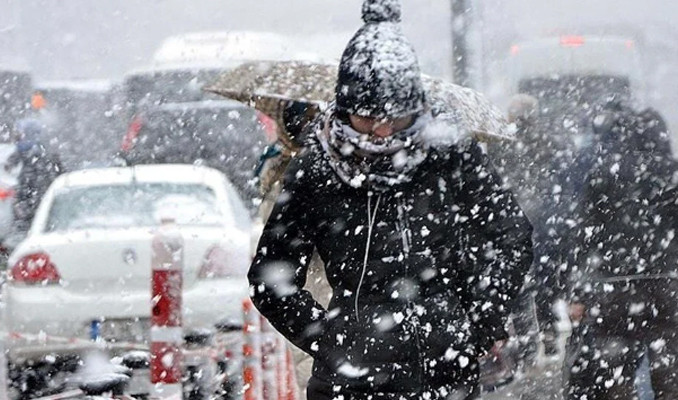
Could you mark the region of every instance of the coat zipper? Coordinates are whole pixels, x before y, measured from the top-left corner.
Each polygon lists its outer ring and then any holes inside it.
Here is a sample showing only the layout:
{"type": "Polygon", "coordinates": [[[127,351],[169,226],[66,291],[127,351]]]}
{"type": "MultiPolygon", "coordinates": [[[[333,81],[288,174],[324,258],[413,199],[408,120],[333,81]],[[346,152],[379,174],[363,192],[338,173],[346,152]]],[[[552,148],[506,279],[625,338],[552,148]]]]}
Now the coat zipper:
{"type": "Polygon", "coordinates": [[[373,212],[372,210],[371,201],[373,194],[372,192],[368,192],[367,202],[367,206],[368,228],[365,252],[363,266],[359,283],[356,290],[355,303],[355,310],[356,320],[359,321],[359,301],[360,291],[366,274],[372,235],[377,212],[381,198],[381,194],[377,195],[377,199],[373,212]]]}
{"type": "Polygon", "coordinates": [[[420,388],[421,386],[423,391],[423,381],[424,383],[428,372],[428,369],[424,357],[422,349],[422,340],[420,330],[420,322],[417,313],[416,305],[410,301],[408,305],[412,313],[411,321],[414,333],[416,346],[418,355],[418,361],[420,365],[420,369],[422,374],[421,377],[420,388]]]}
{"type": "MultiPolygon", "coordinates": [[[[407,258],[412,248],[412,233],[410,228],[408,211],[403,197],[398,197],[398,201],[397,210],[399,223],[398,223],[401,234],[404,255],[407,258]]],[[[422,349],[423,341],[421,331],[421,326],[417,312],[417,307],[412,301],[408,301],[408,305],[412,313],[411,321],[414,332],[415,340],[418,356],[418,360],[422,374],[421,379],[421,383],[423,383],[428,373],[428,368],[422,349]]],[[[409,262],[406,258],[405,263],[409,262]]]]}
{"type": "MultiPolygon", "coordinates": [[[[381,194],[379,194],[373,211],[371,202],[373,193],[368,191],[367,205],[368,223],[368,229],[365,254],[361,276],[356,292],[355,301],[355,310],[356,320],[360,321],[359,310],[359,301],[360,291],[363,283],[367,268],[367,264],[371,245],[371,239],[378,209],[381,199],[381,194]]],[[[408,256],[410,252],[412,243],[411,231],[409,226],[407,211],[403,198],[399,197],[397,206],[398,220],[398,229],[400,229],[404,255],[408,256]]],[[[416,307],[413,302],[409,301],[408,306],[412,313],[411,320],[414,332],[415,340],[418,356],[418,360],[422,374],[421,381],[423,383],[428,372],[422,349],[422,341],[420,323],[416,307]]]]}
{"type": "Polygon", "coordinates": [[[398,217],[398,229],[400,230],[403,249],[404,255],[408,256],[411,250],[412,244],[412,237],[411,230],[409,224],[408,217],[408,213],[404,201],[402,197],[398,197],[397,211],[398,217]]]}

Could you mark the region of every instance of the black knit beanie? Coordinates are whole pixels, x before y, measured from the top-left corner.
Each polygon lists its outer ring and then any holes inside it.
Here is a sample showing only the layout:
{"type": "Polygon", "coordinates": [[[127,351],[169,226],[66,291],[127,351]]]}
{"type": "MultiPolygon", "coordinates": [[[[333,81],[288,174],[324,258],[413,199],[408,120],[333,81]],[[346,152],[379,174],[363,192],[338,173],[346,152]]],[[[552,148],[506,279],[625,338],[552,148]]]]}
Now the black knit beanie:
{"type": "Polygon", "coordinates": [[[418,61],[413,47],[405,37],[399,24],[401,20],[401,8],[399,0],[366,0],[363,5],[362,18],[365,24],[352,38],[345,49],[340,63],[336,94],[336,110],[345,115],[350,114],[374,118],[397,118],[421,112],[425,107],[425,98],[418,61]]]}

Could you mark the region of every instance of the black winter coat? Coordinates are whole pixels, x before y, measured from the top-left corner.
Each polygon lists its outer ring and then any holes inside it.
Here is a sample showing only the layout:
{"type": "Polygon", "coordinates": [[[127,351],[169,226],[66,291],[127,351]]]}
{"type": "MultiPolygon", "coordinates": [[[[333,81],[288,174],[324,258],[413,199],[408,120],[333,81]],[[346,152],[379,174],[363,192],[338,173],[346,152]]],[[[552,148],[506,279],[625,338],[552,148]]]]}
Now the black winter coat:
{"type": "Polygon", "coordinates": [[[412,181],[382,192],[353,188],[339,181],[318,144],[313,144],[294,160],[287,171],[283,190],[264,230],[249,276],[254,304],[272,325],[293,343],[314,357],[315,363],[309,389],[309,398],[331,398],[341,392],[347,399],[367,393],[385,393],[419,400],[427,390],[435,398],[442,397],[446,391],[464,388],[474,390],[477,378],[476,357],[490,349],[494,341],[507,337],[503,328],[513,298],[517,294],[532,260],[531,243],[532,228],[510,193],[502,189],[500,182],[478,145],[474,143],[431,152],[427,159],[416,171],[412,181]],[[304,289],[307,269],[314,247],[322,258],[333,294],[329,309],[325,310],[304,289]]]}
{"type": "MultiPolygon", "coordinates": [[[[610,135],[615,141],[605,143],[587,177],[578,214],[579,219],[573,236],[578,241],[571,246],[573,258],[570,268],[569,280],[573,290],[574,301],[581,301],[593,306],[617,303],[625,303],[649,300],[645,295],[634,296],[634,281],[657,281],[652,285],[658,290],[668,277],[677,273],[678,254],[675,249],[674,238],[678,225],[677,200],[678,165],[671,156],[669,140],[659,140],[666,132],[666,127],[658,115],[650,111],[639,113],[627,111],[618,119],[610,135]]],[[[659,301],[676,302],[672,298],[659,301]]]]}

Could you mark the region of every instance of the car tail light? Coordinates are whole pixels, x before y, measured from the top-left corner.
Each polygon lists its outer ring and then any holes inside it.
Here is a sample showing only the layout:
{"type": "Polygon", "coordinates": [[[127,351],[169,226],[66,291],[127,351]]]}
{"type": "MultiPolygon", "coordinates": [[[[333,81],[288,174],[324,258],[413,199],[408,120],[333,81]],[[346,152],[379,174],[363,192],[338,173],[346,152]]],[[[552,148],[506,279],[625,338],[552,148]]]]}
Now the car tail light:
{"type": "Polygon", "coordinates": [[[207,252],[199,273],[199,279],[206,279],[219,278],[233,276],[235,272],[234,268],[231,265],[231,261],[228,252],[223,248],[219,246],[214,246],[207,252]]]}
{"type": "Polygon", "coordinates": [[[511,54],[513,55],[517,55],[520,51],[520,46],[516,45],[512,45],[510,49],[511,54]]]}
{"type": "Polygon", "coordinates": [[[256,110],[257,115],[257,119],[264,129],[267,139],[272,143],[277,141],[277,124],[274,119],[263,113],[256,110]]]}
{"type": "Polygon", "coordinates": [[[58,283],[61,278],[56,267],[51,261],[49,256],[44,253],[34,253],[22,257],[13,267],[10,274],[10,278],[12,281],[30,284],[51,284],[58,283]]]}
{"type": "Polygon", "coordinates": [[[582,36],[565,36],[561,37],[560,42],[561,46],[568,47],[579,47],[583,46],[585,42],[585,38],[582,36]]]}
{"type": "Polygon", "coordinates": [[[143,126],[143,119],[139,116],[135,116],[130,124],[121,144],[121,151],[127,152],[132,149],[141,129],[143,126]]]}

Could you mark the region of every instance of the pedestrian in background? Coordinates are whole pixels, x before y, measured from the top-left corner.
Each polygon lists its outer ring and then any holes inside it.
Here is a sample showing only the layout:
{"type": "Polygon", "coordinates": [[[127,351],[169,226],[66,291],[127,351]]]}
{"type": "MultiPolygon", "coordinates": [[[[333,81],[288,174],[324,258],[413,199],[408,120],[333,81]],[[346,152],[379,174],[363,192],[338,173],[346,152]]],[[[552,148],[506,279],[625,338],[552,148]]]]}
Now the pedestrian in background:
{"type": "Polygon", "coordinates": [[[558,257],[559,251],[554,250],[560,245],[560,235],[555,225],[557,221],[554,203],[560,200],[553,191],[557,184],[553,161],[555,149],[551,144],[553,133],[549,131],[540,114],[540,105],[538,99],[526,94],[518,94],[511,99],[508,109],[508,120],[515,126],[515,140],[490,144],[488,149],[493,163],[508,189],[514,193],[520,205],[532,224],[533,230],[534,259],[520,295],[513,321],[518,341],[518,363],[528,367],[535,363],[540,340],[544,344],[545,354],[550,355],[556,354],[556,318],[553,307],[563,292],[559,287],[558,257]]]}
{"type": "MultiPolygon", "coordinates": [[[[258,218],[264,223],[268,220],[276,201],[282,189],[282,182],[285,171],[292,160],[302,149],[305,141],[304,132],[309,130],[308,126],[316,115],[316,108],[304,102],[291,100],[280,100],[276,116],[270,115],[276,122],[277,141],[265,149],[260,161],[260,165],[257,169],[257,175],[262,201],[258,213],[258,218]]],[[[322,261],[315,250],[308,265],[306,280],[304,287],[323,308],[327,309],[332,293],[324,270],[322,261]]],[[[309,354],[295,347],[293,352],[295,369],[295,374],[300,392],[305,395],[308,382],[311,376],[313,359],[309,354]]],[[[269,110],[259,110],[263,112],[272,112],[269,110]]]]}
{"type": "Polygon", "coordinates": [[[45,128],[39,120],[33,119],[21,119],[14,125],[14,136],[16,143],[16,151],[7,162],[6,168],[12,169],[20,165],[21,169],[19,174],[13,209],[14,218],[13,235],[24,236],[29,229],[40,201],[47,190],[56,177],[64,172],[61,161],[57,155],[49,151],[43,143],[42,138],[45,128]]]}
{"type": "Polygon", "coordinates": [[[585,181],[571,247],[573,258],[568,269],[571,291],[571,314],[575,330],[569,341],[564,368],[565,395],[566,399],[635,399],[636,395],[634,377],[645,355],[649,358],[651,380],[656,399],[678,399],[678,378],[676,371],[678,356],[678,304],[675,298],[678,288],[676,262],[678,258],[673,241],[678,224],[677,201],[678,166],[672,157],[667,128],[661,116],[652,110],[637,112],[625,105],[618,105],[595,119],[601,139],[601,146],[585,181]]]}
{"type": "Polygon", "coordinates": [[[505,191],[478,144],[474,141],[434,146],[426,141],[426,131],[432,119],[424,93],[416,54],[400,29],[400,4],[393,0],[367,0],[363,6],[364,25],[349,42],[340,62],[335,102],[315,123],[307,146],[291,162],[285,174],[283,188],[264,230],[249,276],[254,304],[276,329],[315,360],[307,394],[308,399],[420,399],[473,398],[477,397],[478,357],[507,337],[504,326],[531,260],[531,226],[509,192],[505,191]],[[308,266],[315,249],[320,256],[334,294],[328,308],[324,307],[304,288],[308,266]]]}

